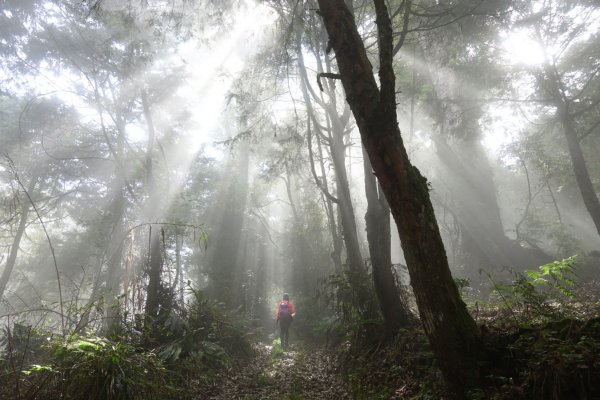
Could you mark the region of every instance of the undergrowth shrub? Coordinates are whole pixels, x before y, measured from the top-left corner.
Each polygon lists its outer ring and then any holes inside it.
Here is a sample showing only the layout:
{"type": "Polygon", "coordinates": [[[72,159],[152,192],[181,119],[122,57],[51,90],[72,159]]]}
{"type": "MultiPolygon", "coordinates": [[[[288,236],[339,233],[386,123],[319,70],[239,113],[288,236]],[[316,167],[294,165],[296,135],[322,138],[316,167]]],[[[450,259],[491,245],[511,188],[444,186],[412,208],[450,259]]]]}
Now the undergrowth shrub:
{"type": "Polygon", "coordinates": [[[369,294],[372,304],[358,304],[355,291],[351,285],[347,276],[343,274],[332,274],[320,282],[318,298],[324,305],[326,314],[321,315],[322,321],[319,327],[321,331],[325,330],[327,346],[336,346],[347,341],[355,345],[373,343],[379,341],[379,334],[384,332],[382,316],[378,313],[369,318],[364,318],[362,311],[366,308],[376,309],[376,298],[372,278],[361,283],[369,294]]]}
{"type": "Polygon", "coordinates": [[[424,332],[420,329],[401,329],[392,341],[381,342],[377,347],[351,347],[342,358],[342,371],[352,391],[353,398],[360,399],[430,399],[445,398],[443,394],[446,389],[440,371],[435,365],[434,357],[424,332]]]}
{"type": "Polygon", "coordinates": [[[283,348],[281,344],[281,340],[278,338],[273,340],[272,345],[271,352],[271,356],[274,358],[280,358],[284,356],[284,352],[283,348]]]}
{"type": "Polygon", "coordinates": [[[600,352],[600,317],[585,321],[581,321],[573,319],[565,319],[548,323],[536,329],[523,329],[517,334],[514,343],[508,346],[510,363],[514,365],[515,375],[505,381],[513,383],[505,387],[511,391],[511,398],[519,398],[539,400],[552,400],[591,399],[600,398],[600,360],[598,356],[600,352]],[[516,393],[522,396],[516,397],[516,393]]]}
{"type": "Polygon", "coordinates": [[[589,298],[583,296],[585,285],[580,286],[575,268],[578,257],[574,256],[563,260],[552,262],[516,275],[516,279],[510,284],[494,284],[499,303],[489,305],[486,323],[483,327],[486,352],[486,363],[482,370],[484,379],[496,392],[493,398],[489,395],[483,398],[506,399],[536,399],[563,400],[600,398],[600,359],[600,320],[597,306],[595,313],[588,308],[589,298]]]}
{"type": "Polygon", "coordinates": [[[0,379],[7,384],[0,388],[0,399],[69,399],[78,400],[195,399],[201,394],[208,396],[219,376],[224,371],[232,368],[234,358],[251,355],[251,347],[245,336],[245,320],[223,310],[221,305],[205,298],[203,292],[190,288],[193,297],[188,306],[180,308],[165,309],[154,319],[147,318],[142,314],[120,320],[118,329],[112,329],[109,337],[101,337],[91,333],[72,334],[66,338],[18,323],[3,329],[1,338],[0,379]]]}
{"type": "Polygon", "coordinates": [[[0,337],[0,346],[3,350],[2,355],[3,362],[11,362],[20,366],[31,362],[31,361],[41,357],[45,351],[44,348],[50,334],[23,322],[15,322],[12,327],[6,326],[2,329],[2,334],[0,337]]]}
{"type": "Polygon", "coordinates": [[[500,283],[494,282],[494,292],[500,301],[500,308],[510,312],[511,316],[517,324],[541,322],[575,314],[575,290],[578,286],[575,268],[577,256],[573,256],[566,259],[549,263],[541,266],[536,270],[528,270],[523,273],[515,273],[515,279],[510,283],[500,283]]]}
{"type": "Polygon", "coordinates": [[[112,400],[156,399],[165,397],[169,391],[169,386],[165,380],[165,370],[161,359],[151,351],[144,351],[129,344],[94,336],[75,336],[65,339],[61,339],[51,342],[52,356],[48,364],[34,365],[26,371],[26,375],[37,384],[44,396],[67,399],[112,400]]]}

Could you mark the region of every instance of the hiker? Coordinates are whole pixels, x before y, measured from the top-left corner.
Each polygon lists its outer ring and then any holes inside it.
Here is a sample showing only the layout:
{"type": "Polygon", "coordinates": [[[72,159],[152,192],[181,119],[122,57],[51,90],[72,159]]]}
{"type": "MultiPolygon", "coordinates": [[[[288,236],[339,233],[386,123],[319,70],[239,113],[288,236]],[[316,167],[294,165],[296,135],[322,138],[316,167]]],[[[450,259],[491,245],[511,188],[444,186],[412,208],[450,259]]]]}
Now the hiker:
{"type": "Polygon", "coordinates": [[[286,293],[284,293],[282,301],[278,304],[277,313],[277,320],[280,325],[280,338],[281,344],[283,348],[287,347],[289,343],[289,328],[292,322],[295,315],[295,311],[294,306],[289,300],[289,295],[286,293]]]}

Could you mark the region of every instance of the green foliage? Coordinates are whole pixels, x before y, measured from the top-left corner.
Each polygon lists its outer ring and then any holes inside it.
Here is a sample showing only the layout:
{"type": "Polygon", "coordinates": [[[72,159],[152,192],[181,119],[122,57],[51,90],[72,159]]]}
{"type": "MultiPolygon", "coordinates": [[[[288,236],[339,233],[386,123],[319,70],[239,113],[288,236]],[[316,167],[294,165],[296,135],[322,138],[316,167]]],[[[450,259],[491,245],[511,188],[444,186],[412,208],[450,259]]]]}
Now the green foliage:
{"type": "Polygon", "coordinates": [[[570,289],[576,286],[575,279],[576,277],[574,267],[577,257],[576,255],[560,261],[556,261],[539,267],[539,271],[531,270],[525,272],[531,280],[532,285],[549,288],[554,290],[566,297],[573,298],[574,294],[570,289]]]}
{"type": "MultiPolygon", "coordinates": [[[[496,284],[495,288],[502,301],[485,330],[487,365],[485,374],[487,382],[500,392],[498,399],[518,398],[541,399],[600,398],[600,386],[595,378],[600,375],[600,366],[597,355],[600,351],[600,321],[596,313],[590,313],[582,302],[595,302],[596,296],[591,299],[583,299],[575,270],[578,257],[574,256],[566,259],[549,263],[519,275],[511,284],[496,284]],[[510,320],[501,314],[502,310],[509,310],[513,323],[505,324],[510,320]],[[595,316],[589,320],[589,315],[595,316]]],[[[487,398],[487,390],[482,398],[487,398]]]]}
{"type": "Polygon", "coordinates": [[[494,291],[500,296],[502,308],[508,309],[517,320],[530,321],[535,318],[546,317],[556,318],[561,315],[567,315],[572,308],[570,302],[574,297],[573,290],[576,286],[575,264],[578,256],[573,256],[566,259],[549,263],[541,266],[536,270],[528,270],[523,274],[516,274],[516,279],[510,283],[494,283],[494,291]]]}
{"type": "MultiPolygon", "coordinates": [[[[234,316],[225,312],[220,303],[207,299],[203,292],[192,287],[188,287],[188,291],[193,297],[188,308],[160,313],[157,318],[145,323],[152,328],[144,331],[141,343],[145,348],[152,347],[157,356],[164,364],[174,384],[185,392],[189,386],[190,378],[193,377],[195,385],[209,389],[221,373],[232,368],[234,357],[245,357],[251,353],[250,345],[243,335],[245,329],[241,320],[236,320],[234,316]]],[[[177,395],[182,397],[182,392],[177,395]]],[[[189,393],[192,398],[194,393],[189,393]]]]}
{"type": "MultiPolygon", "coordinates": [[[[207,299],[202,291],[190,287],[189,290],[193,294],[194,299],[187,314],[187,318],[193,343],[204,343],[204,347],[220,348],[226,353],[230,354],[247,355],[251,353],[251,349],[248,341],[243,338],[248,328],[244,325],[246,321],[238,314],[228,313],[224,310],[221,303],[207,299]],[[208,346],[206,343],[213,343],[213,346],[208,346]]],[[[208,353],[215,354],[212,350],[208,353]]],[[[224,353],[217,351],[216,353],[224,353]]]]}
{"type": "Polygon", "coordinates": [[[27,364],[41,357],[45,352],[44,347],[50,334],[24,323],[14,322],[12,330],[7,327],[2,329],[2,335],[0,338],[0,348],[4,348],[3,358],[7,360],[14,360],[18,365],[27,364]]]}
{"type": "MultiPolygon", "coordinates": [[[[320,282],[320,288],[318,294],[319,300],[329,308],[330,315],[323,315],[324,319],[315,326],[321,325],[321,329],[326,328],[327,342],[334,345],[339,344],[343,339],[350,337],[356,342],[378,340],[377,335],[372,335],[376,331],[382,331],[383,320],[380,315],[376,315],[372,318],[367,319],[362,316],[365,307],[374,307],[374,304],[368,305],[359,303],[354,288],[350,285],[349,278],[346,274],[332,274],[320,282]]],[[[364,291],[370,293],[371,300],[375,302],[376,296],[374,290],[372,279],[361,282],[364,291]]]]}
{"type": "Polygon", "coordinates": [[[69,338],[57,340],[51,343],[53,357],[50,363],[46,365],[34,365],[25,372],[31,379],[41,378],[40,382],[45,382],[44,377],[50,377],[54,384],[55,396],[68,399],[113,400],[154,399],[162,398],[169,390],[164,380],[164,367],[159,357],[151,351],[145,351],[128,344],[94,336],[87,337],[81,336],[74,336],[69,338]]]}
{"type": "Polygon", "coordinates": [[[281,344],[281,340],[278,338],[274,340],[273,340],[271,352],[272,357],[274,358],[278,358],[283,357],[284,353],[284,352],[283,348],[281,344]]]}
{"type": "Polygon", "coordinates": [[[194,398],[194,392],[201,388],[209,392],[219,374],[232,368],[233,358],[247,356],[251,351],[249,343],[244,337],[244,321],[224,311],[220,304],[206,299],[203,292],[190,288],[190,292],[194,297],[188,308],[160,312],[155,319],[144,319],[143,314],[133,320],[125,316],[110,337],[76,334],[64,339],[17,322],[12,329],[5,328],[0,338],[5,360],[0,361],[1,374],[8,377],[9,384],[0,389],[0,399],[6,393],[13,397],[34,398],[50,398],[108,400],[194,398]]]}
{"type": "Polygon", "coordinates": [[[554,321],[536,330],[525,330],[510,348],[510,352],[516,356],[519,379],[532,399],[598,398],[600,394],[600,384],[596,378],[600,373],[600,363],[598,356],[600,349],[600,319],[596,318],[585,322],[569,319],[554,321]]]}

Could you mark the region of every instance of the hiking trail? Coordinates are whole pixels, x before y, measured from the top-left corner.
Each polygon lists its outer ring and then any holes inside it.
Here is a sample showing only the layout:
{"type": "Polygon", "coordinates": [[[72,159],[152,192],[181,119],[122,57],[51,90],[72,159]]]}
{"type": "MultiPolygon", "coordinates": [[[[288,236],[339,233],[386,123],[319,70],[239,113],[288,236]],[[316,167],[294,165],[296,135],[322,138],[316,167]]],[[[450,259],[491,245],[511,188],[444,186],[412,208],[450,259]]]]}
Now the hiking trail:
{"type": "Polygon", "coordinates": [[[242,399],[246,400],[279,399],[297,400],[328,399],[351,399],[350,391],[335,369],[335,361],[332,355],[320,348],[308,347],[300,342],[293,343],[282,355],[272,355],[273,345],[262,342],[258,342],[253,345],[254,353],[248,360],[234,368],[229,376],[225,377],[215,388],[215,393],[208,398],[214,400],[226,400],[242,399]]]}

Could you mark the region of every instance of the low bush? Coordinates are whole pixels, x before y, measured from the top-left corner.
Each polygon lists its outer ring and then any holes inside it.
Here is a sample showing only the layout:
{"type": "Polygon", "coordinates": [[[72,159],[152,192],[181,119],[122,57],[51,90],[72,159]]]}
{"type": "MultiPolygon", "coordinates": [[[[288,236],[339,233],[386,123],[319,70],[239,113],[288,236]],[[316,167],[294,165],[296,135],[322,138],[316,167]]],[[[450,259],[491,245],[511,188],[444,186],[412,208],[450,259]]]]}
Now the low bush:
{"type": "Polygon", "coordinates": [[[93,336],[87,337],[75,336],[65,339],[56,340],[50,343],[52,354],[50,362],[44,365],[34,365],[25,372],[32,386],[31,392],[43,393],[42,397],[47,398],[107,400],[160,399],[169,394],[169,386],[165,380],[165,371],[162,360],[151,351],[144,351],[129,344],[113,341],[106,338],[93,336]]]}

